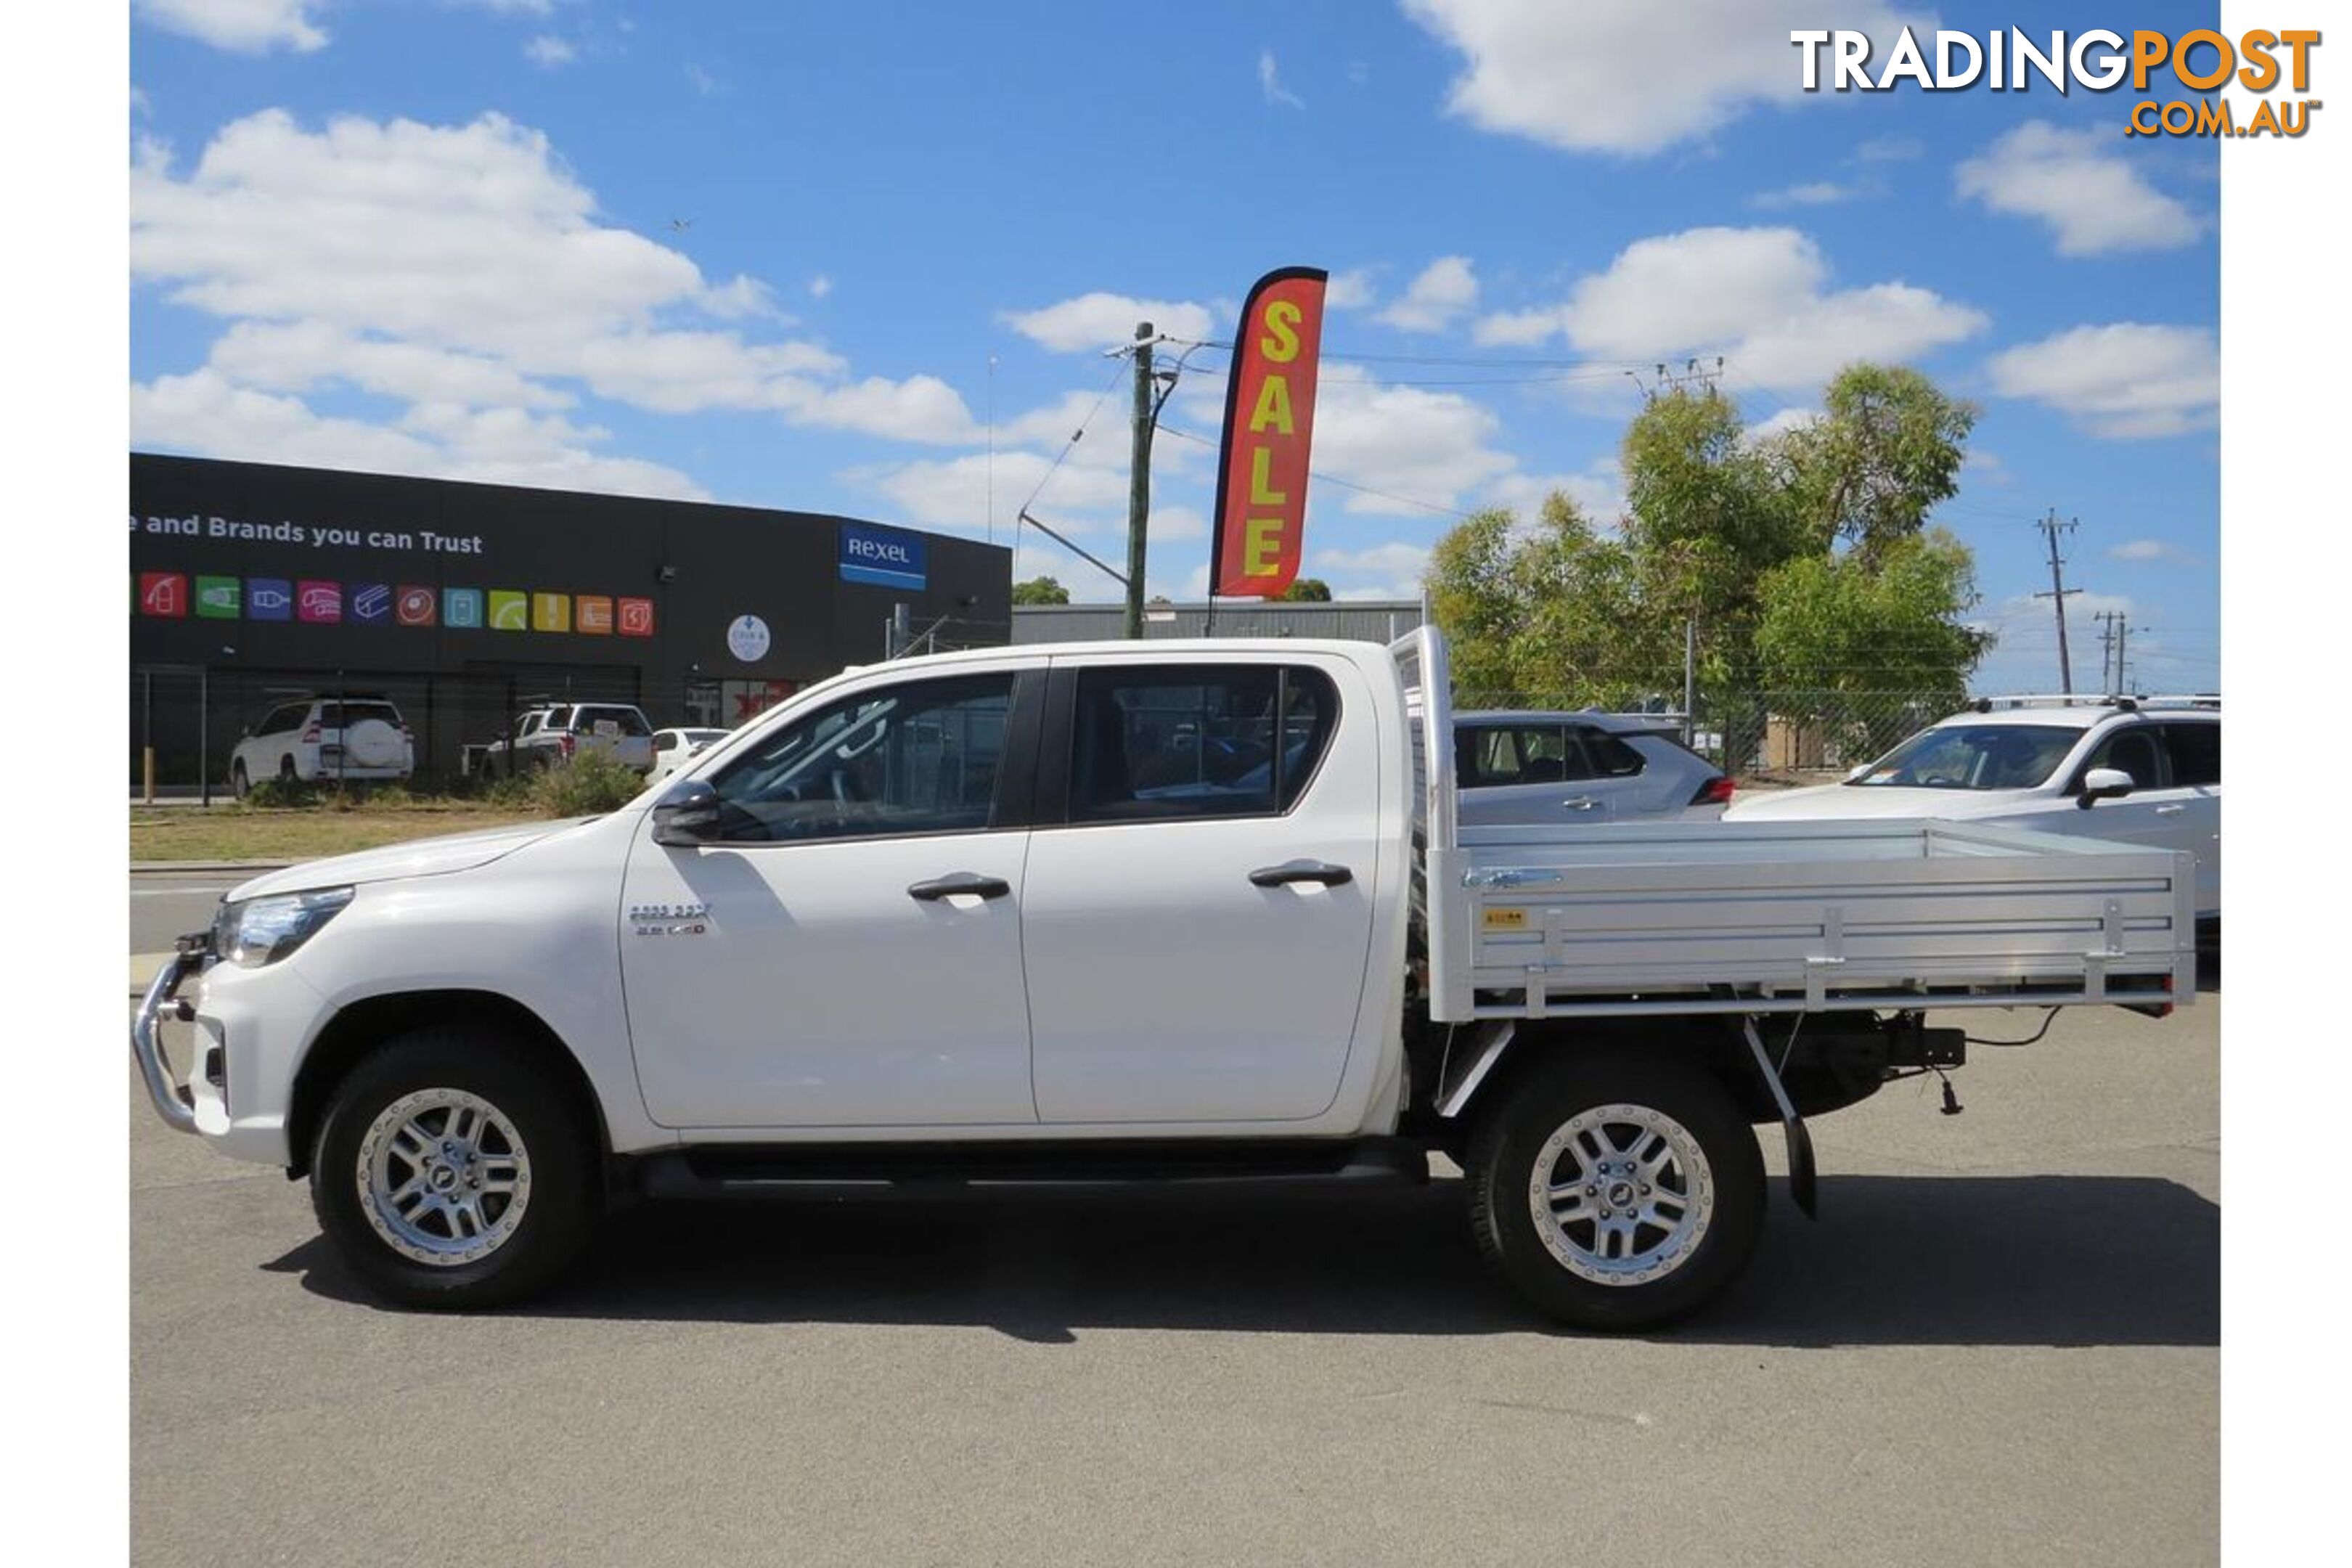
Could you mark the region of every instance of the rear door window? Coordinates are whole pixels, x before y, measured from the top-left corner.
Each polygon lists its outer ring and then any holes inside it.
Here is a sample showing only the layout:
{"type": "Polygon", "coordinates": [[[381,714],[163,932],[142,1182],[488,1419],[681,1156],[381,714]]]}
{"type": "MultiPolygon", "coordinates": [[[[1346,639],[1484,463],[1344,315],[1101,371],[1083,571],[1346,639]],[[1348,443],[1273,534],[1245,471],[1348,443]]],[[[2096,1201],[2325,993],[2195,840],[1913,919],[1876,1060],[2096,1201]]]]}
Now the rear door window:
{"type": "Polygon", "coordinates": [[[1605,779],[1629,778],[1637,776],[1643,771],[1644,760],[1640,752],[1617,736],[1591,726],[1577,726],[1571,732],[1580,743],[1590,764],[1590,776],[1605,779]]]}
{"type": "Polygon", "coordinates": [[[2220,722],[2181,721],[2164,725],[2172,770],[2172,784],[2180,787],[2218,785],[2221,781],[2221,748],[2220,722]]]}
{"type": "Polygon", "coordinates": [[[1337,724],[1338,694],[1328,676],[1309,668],[1246,665],[1110,668],[1082,670],[1076,683],[1068,814],[1072,822],[1159,821],[1285,814],[1307,790],[1337,724]]]}
{"type": "Polygon", "coordinates": [[[1462,788],[1504,787],[1584,780],[1593,775],[1593,765],[1581,745],[1576,743],[1564,726],[1554,724],[1467,726],[1468,745],[1457,739],[1457,784],[1462,788]]]}

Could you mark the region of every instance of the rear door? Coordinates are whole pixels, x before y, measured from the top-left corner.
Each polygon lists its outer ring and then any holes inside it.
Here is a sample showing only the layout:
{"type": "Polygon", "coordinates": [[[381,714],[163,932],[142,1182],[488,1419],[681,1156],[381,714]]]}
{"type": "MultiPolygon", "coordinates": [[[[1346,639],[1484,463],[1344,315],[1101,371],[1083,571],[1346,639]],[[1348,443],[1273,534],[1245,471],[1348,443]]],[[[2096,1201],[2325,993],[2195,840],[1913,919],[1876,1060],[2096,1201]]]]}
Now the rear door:
{"type": "Polygon", "coordinates": [[[2172,720],[2163,724],[2175,797],[2162,815],[2180,825],[2184,837],[2176,847],[2190,848],[2198,855],[2197,912],[2200,918],[2216,918],[2220,914],[2221,731],[2220,718],[2172,720]]]}
{"type": "Polygon", "coordinates": [[[1307,1120],[1334,1100],[1350,1050],[1366,979],[1376,897],[1381,755],[1366,679],[1344,658],[1307,654],[1182,665],[1110,658],[1055,665],[1041,753],[1038,814],[1027,860],[1024,931],[1037,1111],[1046,1123],[1196,1123],[1307,1120]]]}
{"type": "Polygon", "coordinates": [[[1592,760],[1579,733],[1583,728],[1555,720],[1457,726],[1456,745],[1459,821],[1466,826],[1527,823],[1592,824],[1612,820],[1623,788],[1622,782],[1597,779],[1592,760]]]}
{"type": "Polygon", "coordinates": [[[2071,779],[2063,811],[2073,819],[2061,829],[2102,839],[2189,852],[2198,856],[2198,913],[2205,915],[2218,911],[2218,747],[2212,760],[2215,777],[2210,785],[2186,785],[2174,774],[2173,750],[2168,743],[2168,725],[2135,721],[2118,726],[2096,743],[2071,779]],[[2098,802],[2077,812],[2082,781],[2091,769],[2113,768],[2132,775],[2135,786],[2130,795],[2098,802]]]}

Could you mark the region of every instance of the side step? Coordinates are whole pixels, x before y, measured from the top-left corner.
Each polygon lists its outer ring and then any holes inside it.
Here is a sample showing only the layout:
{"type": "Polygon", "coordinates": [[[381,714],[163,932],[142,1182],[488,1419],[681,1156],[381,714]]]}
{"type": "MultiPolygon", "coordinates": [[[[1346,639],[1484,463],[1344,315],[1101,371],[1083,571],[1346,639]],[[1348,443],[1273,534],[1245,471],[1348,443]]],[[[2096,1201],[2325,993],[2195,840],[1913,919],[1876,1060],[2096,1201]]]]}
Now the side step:
{"type": "Polygon", "coordinates": [[[1141,1183],[1391,1182],[1419,1184],[1428,1181],[1428,1158],[1422,1144],[1403,1139],[1384,1138],[1339,1142],[1188,1141],[814,1146],[713,1145],[649,1154],[636,1163],[635,1187],[653,1198],[878,1195],[1013,1184],[1099,1188],[1141,1183]]]}

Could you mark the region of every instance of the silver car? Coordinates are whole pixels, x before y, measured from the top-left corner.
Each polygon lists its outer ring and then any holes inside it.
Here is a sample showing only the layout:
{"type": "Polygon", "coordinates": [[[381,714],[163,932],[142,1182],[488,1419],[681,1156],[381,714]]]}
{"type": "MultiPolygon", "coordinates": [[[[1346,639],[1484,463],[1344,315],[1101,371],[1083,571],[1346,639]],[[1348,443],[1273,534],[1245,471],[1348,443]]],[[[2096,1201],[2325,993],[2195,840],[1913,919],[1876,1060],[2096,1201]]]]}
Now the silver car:
{"type": "Polygon", "coordinates": [[[1457,714],[1454,732],[1459,821],[1466,826],[1537,822],[1581,824],[1719,817],[1733,796],[1734,780],[1684,744],[1655,716],[1611,714],[1591,710],[1571,712],[1496,710],[1457,714]]]}

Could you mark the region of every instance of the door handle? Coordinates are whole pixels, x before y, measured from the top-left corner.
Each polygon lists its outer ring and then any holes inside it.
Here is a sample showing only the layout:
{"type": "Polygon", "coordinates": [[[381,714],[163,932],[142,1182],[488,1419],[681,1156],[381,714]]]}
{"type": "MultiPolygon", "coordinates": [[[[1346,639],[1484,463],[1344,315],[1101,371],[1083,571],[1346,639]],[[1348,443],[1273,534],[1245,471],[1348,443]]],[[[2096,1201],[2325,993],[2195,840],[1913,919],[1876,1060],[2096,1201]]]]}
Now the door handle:
{"type": "Polygon", "coordinates": [[[1315,882],[1328,887],[1345,885],[1352,881],[1352,871],[1346,866],[1307,860],[1293,860],[1280,865],[1256,868],[1247,875],[1252,885],[1263,888],[1274,888],[1296,883],[1315,882]]]}
{"type": "Polygon", "coordinates": [[[936,901],[956,896],[973,896],[986,900],[1007,896],[1011,891],[1010,884],[1003,879],[965,872],[956,872],[936,879],[914,883],[906,889],[909,896],[919,901],[936,901]]]}
{"type": "Polygon", "coordinates": [[[2157,806],[2154,815],[2164,816],[2180,815],[2185,809],[2185,805],[2179,804],[2173,804],[2157,806]]]}
{"type": "Polygon", "coordinates": [[[1561,804],[1570,810],[1587,811],[1598,808],[1601,803],[1596,797],[1587,796],[1580,796],[1567,798],[1561,804]]]}

